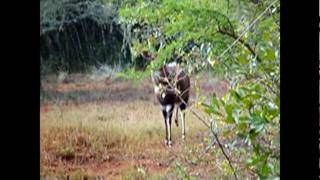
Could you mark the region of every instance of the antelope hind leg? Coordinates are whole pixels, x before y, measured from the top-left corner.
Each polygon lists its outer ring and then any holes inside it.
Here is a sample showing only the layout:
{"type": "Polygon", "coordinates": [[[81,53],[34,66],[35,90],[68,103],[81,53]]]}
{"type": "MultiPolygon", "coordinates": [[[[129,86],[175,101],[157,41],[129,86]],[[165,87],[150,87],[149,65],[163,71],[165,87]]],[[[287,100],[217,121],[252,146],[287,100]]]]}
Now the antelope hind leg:
{"type": "Polygon", "coordinates": [[[164,117],[165,131],[166,134],[165,139],[165,145],[168,145],[168,128],[166,118],[167,120],[167,113],[165,109],[166,108],[161,107],[162,109],[163,117],[164,117]]]}
{"type": "Polygon", "coordinates": [[[185,136],[185,111],[184,110],[180,110],[181,119],[182,123],[182,139],[184,142],[186,137],[185,136]]]}
{"type": "Polygon", "coordinates": [[[176,107],[175,123],[178,128],[179,126],[178,119],[178,115],[179,107],[176,107]]]}

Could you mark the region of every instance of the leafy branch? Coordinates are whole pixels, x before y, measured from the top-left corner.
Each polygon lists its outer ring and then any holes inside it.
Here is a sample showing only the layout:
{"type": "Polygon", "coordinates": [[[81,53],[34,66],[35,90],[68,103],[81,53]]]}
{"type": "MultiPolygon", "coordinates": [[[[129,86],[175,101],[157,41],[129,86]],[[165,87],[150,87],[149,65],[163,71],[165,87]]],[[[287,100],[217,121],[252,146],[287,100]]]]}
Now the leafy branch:
{"type": "Polygon", "coordinates": [[[218,31],[219,33],[227,35],[232,38],[236,40],[238,39],[238,43],[239,42],[247,48],[251,53],[255,58],[256,56],[256,58],[258,62],[261,62],[261,58],[256,54],[254,48],[252,47],[242,39],[233,32],[230,32],[226,30],[219,28],[218,31]]]}

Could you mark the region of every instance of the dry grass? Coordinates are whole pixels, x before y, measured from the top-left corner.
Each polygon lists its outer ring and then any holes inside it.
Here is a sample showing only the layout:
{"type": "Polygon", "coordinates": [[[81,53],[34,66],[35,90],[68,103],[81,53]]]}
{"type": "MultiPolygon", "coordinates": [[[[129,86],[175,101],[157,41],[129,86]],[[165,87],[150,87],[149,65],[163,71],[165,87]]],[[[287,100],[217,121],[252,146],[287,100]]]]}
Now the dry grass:
{"type": "MultiPolygon", "coordinates": [[[[148,79],[139,83],[123,80],[108,78],[96,82],[80,75],[69,76],[69,81],[52,81],[52,77],[43,80],[43,93],[41,97],[40,135],[41,153],[41,175],[43,179],[50,178],[53,174],[55,177],[62,176],[69,176],[73,179],[81,179],[100,176],[106,179],[176,179],[182,177],[184,173],[201,179],[217,177],[228,177],[215,165],[216,158],[221,155],[218,148],[215,155],[209,154],[200,155],[204,150],[205,140],[207,136],[206,127],[190,113],[186,113],[186,122],[187,142],[181,142],[181,129],[176,127],[174,122],[172,126],[174,144],[172,148],[164,147],[164,140],[165,135],[164,124],[158,103],[154,100],[152,85],[148,79]]],[[[214,91],[221,95],[226,89],[226,85],[217,81],[210,83],[205,79],[199,81],[208,94],[214,91]]]]}

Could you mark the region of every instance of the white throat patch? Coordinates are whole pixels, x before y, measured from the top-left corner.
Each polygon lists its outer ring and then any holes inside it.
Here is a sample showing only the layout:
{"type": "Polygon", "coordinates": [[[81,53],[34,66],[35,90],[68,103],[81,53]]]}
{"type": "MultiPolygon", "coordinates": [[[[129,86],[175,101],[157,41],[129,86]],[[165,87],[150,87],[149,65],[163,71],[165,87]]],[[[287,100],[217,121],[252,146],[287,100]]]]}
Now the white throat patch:
{"type": "Polygon", "coordinates": [[[166,65],[169,67],[174,67],[178,64],[175,62],[171,62],[166,65]]]}
{"type": "Polygon", "coordinates": [[[166,95],[164,92],[161,94],[162,99],[163,98],[164,99],[166,95]]]}

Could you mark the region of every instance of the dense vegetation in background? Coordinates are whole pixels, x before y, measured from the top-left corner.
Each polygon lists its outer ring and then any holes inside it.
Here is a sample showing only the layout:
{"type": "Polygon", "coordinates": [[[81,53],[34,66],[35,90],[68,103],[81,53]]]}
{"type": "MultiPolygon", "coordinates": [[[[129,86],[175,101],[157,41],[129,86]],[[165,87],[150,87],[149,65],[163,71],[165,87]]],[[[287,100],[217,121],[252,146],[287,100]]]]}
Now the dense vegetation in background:
{"type": "MultiPolygon", "coordinates": [[[[141,72],[131,69],[125,74],[130,77],[141,78],[149,75],[152,69],[156,68],[165,62],[177,57],[187,70],[191,73],[200,71],[208,68],[212,71],[221,74],[228,79],[231,85],[229,92],[221,98],[213,94],[211,98],[200,97],[196,105],[207,113],[213,131],[224,131],[226,136],[235,135],[243,140],[250,148],[248,155],[242,163],[253,169],[260,178],[273,177],[279,176],[279,160],[280,156],[279,145],[280,116],[279,111],[280,106],[279,91],[280,79],[279,68],[280,64],[279,53],[280,48],[279,1],[221,0],[202,0],[198,1],[182,0],[178,1],[172,0],[161,0],[157,1],[141,1],[125,3],[120,10],[121,22],[129,27],[141,25],[130,37],[131,47],[133,55],[147,51],[154,55],[155,60],[148,64],[145,71],[141,72]],[[214,124],[221,122],[231,125],[232,129],[215,129],[214,124]],[[175,36],[176,32],[180,34],[171,43],[158,43],[171,36],[175,36]],[[193,45],[190,50],[185,51],[185,47],[189,46],[191,41],[193,45]]],[[[231,152],[241,149],[230,142],[231,152]]]]}
{"type": "Polygon", "coordinates": [[[40,0],[40,49],[41,71],[43,75],[52,72],[66,71],[71,72],[87,71],[90,66],[97,66],[101,64],[116,65],[121,65],[129,63],[131,59],[129,48],[123,44],[123,31],[118,21],[117,6],[111,3],[107,3],[99,0],[40,0]]]}

